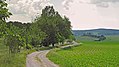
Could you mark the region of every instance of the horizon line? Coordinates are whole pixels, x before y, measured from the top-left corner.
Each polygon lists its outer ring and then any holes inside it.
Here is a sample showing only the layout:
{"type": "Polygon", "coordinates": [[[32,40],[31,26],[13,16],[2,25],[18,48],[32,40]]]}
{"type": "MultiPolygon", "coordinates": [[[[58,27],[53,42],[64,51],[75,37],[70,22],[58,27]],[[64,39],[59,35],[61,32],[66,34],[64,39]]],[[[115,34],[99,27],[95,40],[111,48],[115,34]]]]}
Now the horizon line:
{"type": "Polygon", "coordinates": [[[89,28],[83,29],[75,28],[73,29],[72,27],[72,30],[90,30],[101,29],[108,29],[119,30],[119,28],[91,28],[87,29],[89,28]]]}

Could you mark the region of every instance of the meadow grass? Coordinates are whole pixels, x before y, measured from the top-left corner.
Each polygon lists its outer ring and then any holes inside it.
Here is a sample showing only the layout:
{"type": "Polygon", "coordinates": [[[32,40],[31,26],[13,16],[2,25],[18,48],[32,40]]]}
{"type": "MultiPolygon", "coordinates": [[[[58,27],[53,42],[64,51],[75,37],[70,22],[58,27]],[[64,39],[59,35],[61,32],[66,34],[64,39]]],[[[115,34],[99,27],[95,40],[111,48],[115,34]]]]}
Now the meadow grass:
{"type": "Polygon", "coordinates": [[[9,51],[7,46],[5,44],[4,46],[3,39],[4,38],[0,38],[0,67],[26,67],[26,58],[27,54],[32,52],[36,50],[23,50],[19,53],[13,54],[14,53],[10,54],[9,55],[9,51]]]}
{"type": "Polygon", "coordinates": [[[73,47],[70,49],[65,50],[61,49],[55,49],[50,52],[47,56],[49,59],[55,63],[60,65],[60,67],[119,67],[119,36],[107,36],[107,39],[105,41],[97,42],[99,41],[88,40],[91,38],[87,39],[86,37],[79,41],[83,43],[82,45],[77,47],[73,47]]]}

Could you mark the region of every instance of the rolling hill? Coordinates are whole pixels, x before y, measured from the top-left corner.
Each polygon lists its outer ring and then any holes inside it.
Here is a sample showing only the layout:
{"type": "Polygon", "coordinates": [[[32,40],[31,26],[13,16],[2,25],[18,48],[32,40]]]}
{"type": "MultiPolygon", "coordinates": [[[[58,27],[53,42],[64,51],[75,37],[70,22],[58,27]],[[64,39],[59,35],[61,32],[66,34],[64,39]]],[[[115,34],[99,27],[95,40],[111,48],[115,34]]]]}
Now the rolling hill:
{"type": "Polygon", "coordinates": [[[93,29],[91,30],[73,30],[73,34],[76,36],[80,36],[86,33],[89,33],[102,35],[119,35],[119,30],[113,29],[93,29]]]}

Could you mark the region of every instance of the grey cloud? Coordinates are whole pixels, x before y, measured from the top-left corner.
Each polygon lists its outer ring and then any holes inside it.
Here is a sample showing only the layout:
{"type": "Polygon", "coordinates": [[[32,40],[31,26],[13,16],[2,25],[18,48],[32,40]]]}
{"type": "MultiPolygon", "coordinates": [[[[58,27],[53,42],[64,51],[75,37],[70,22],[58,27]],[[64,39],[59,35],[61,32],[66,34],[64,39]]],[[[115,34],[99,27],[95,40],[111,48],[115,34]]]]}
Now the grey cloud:
{"type": "Polygon", "coordinates": [[[93,4],[94,4],[98,7],[102,7],[107,8],[111,5],[108,3],[118,3],[119,1],[119,0],[89,0],[91,1],[83,0],[79,0],[79,4],[80,3],[93,4]]]}
{"type": "Polygon", "coordinates": [[[74,0],[64,0],[62,4],[63,4],[64,8],[67,10],[69,10],[70,3],[74,2],[72,1],[74,0]]]}
{"type": "Polygon", "coordinates": [[[91,0],[91,3],[95,3],[94,4],[98,3],[107,2],[113,2],[114,3],[119,2],[119,0],[91,0]]]}
{"type": "Polygon", "coordinates": [[[9,3],[7,4],[15,4],[19,1],[21,0],[5,0],[9,3]]]}
{"type": "Polygon", "coordinates": [[[119,0],[91,0],[90,4],[96,4],[97,7],[105,7],[105,8],[109,7],[109,3],[115,3],[119,2],[119,0]]]}
{"type": "Polygon", "coordinates": [[[34,2],[33,5],[34,9],[37,10],[41,10],[42,9],[41,2],[34,2]]]}
{"type": "Polygon", "coordinates": [[[12,12],[14,14],[25,14],[25,12],[20,8],[23,8],[17,5],[10,5],[9,8],[10,12],[12,12]],[[18,8],[13,8],[16,7],[18,8]]]}
{"type": "MultiPolygon", "coordinates": [[[[21,16],[25,14],[26,15],[27,15],[32,18],[36,16],[39,12],[40,13],[41,10],[47,3],[48,5],[50,0],[7,0],[9,10],[13,13],[13,17],[15,15],[20,15],[21,16]]],[[[22,20],[22,19],[21,18],[21,20],[22,20]]]]}
{"type": "MultiPolygon", "coordinates": [[[[81,3],[90,4],[94,4],[98,7],[102,7],[106,8],[109,7],[109,2],[110,2],[114,3],[119,2],[119,0],[89,0],[91,1],[83,0],[78,0],[77,2],[81,3]]],[[[64,8],[67,10],[69,10],[70,4],[71,3],[75,0],[64,0],[63,3],[64,8]]]]}
{"type": "Polygon", "coordinates": [[[97,3],[96,6],[98,7],[102,7],[106,8],[109,7],[109,4],[104,2],[100,3],[97,3]]]}

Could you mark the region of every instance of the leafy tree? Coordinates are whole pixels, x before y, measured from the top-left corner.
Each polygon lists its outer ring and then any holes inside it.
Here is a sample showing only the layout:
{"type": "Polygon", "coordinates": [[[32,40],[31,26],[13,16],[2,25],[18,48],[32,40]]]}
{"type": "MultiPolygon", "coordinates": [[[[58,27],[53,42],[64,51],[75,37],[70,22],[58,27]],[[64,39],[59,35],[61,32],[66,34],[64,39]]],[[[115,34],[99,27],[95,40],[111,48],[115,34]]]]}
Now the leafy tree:
{"type": "Polygon", "coordinates": [[[7,6],[7,2],[6,4],[5,0],[0,0],[0,20],[5,21],[5,19],[9,18],[11,16],[9,15],[13,15],[8,11],[7,6]]]}
{"type": "Polygon", "coordinates": [[[7,27],[5,38],[4,42],[5,41],[4,43],[8,46],[9,46],[9,49],[10,53],[16,53],[20,51],[20,48],[24,46],[24,39],[23,39],[21,35],[20,37],[20,35],[22,31],[19,27],[13,26],[15,25],[10,24],[9,27],[7,27]]]}
{"type": "Polygon", "coordinates": [[[5,23],[5,19],[6,19],[11,15],[10,11],[9,13],[7,8],[6,10],[7,5],[4,1],[0,1],[1,3],[0,2],[0,6],[1,4],[0,9],[1,7],[0,12],[1,10],[0,15],[0,23],[1,21],[0,31],[2,31],[1,35],[2,34],[5,34],[5,44],[10,47],[9,48],[10,53],[16,53],[20,51],[21,47],[23,47],[27,49],[29,49],[33,47],[44,46],[48,46],[52,44],[53,47],[55,43],[61,42],[63,43],[65,39],[73,39],[73,35],[71,31],[71,23],[68,18],[64,16],[65,17],[61,17],[59,13],[58,12],[54,10],[53,6],[46,6],[46,8],[42,10],[42,12],[41,16],[37,17],[34,21],[33,23],[23,23],[15,21],[15,22],[10,21],[9,23],[5,23]],[[5,11],[3,10],[4,8],[5,10],[5,11]]]}
{"type": "MultiPolygon", "coordinates": [[[[7,36],[17,40],[20,40],[16,42],[21,43],[21,45],[19,44],[19,46],[18,47],[27,47],[27,48],[31,48],[31,46],[29,45],[29,40],[28,39],[30,38],[28,36],[29,35],[29,32],[28,29],[26,29],[30,27],[30,24],[28,23],[27,24],[25,23],[23,24],[24,23],[18,22],[18,21],[12,22],[11,20],[10,22],[7,23],[7,27],[8,29],[7,29],[7,36]]],[[[11,44],[9,44],[10,45],[12,46],[11,44]]],[[[11,39],[11,40],[13,40],[11,39]]],[[[17,44],[16,45],[17,46],[17,44]]],[[[6,41],[7,42],[7,41],[6,41]]],[[[11,41],[12,42],[12,41],[11,41]]],[[[7,43],[8,44],[8,43],[7,43]]],[[[13,44],[14,45],[14,44],[13,44]]],[[[16,50],[17,50],[17,49],[16,50]]]]}
{"type": "Polygon", "coordinates": [[[41,16],[37,17],[34,22],[35,23],[37,23],[39,28],[40,29],[42,29],[40,30],[46,33],[46,37],[45,38],[42,42],[43,46],[49,46],[51,43],[53,47],[55,43],[62,42],[66,39],[70,38],[71,34],[72,36],[71,28],[71,24],[68,18],[64,17],[63,19],[58,12],[54,10],[53,6],[46,6],[42,11],[42,12],[41,16]]]}
{"type": "Polygon", "coordinates": [[[5,43],[8,47],[9,45],[9,49],[11,53],[16,53],[20,51],[21,47],[23,47],[27,49],[31,49],[33,47],[31,46],[36,47],[39,45],[40,45],[42,39],[44,38],[45,34],[39,29],[37,24],[35,23],[22,23],[17,21],[13,22],[11,21],[5,24],[7,24],[6,28],[7,27],[6,33],[7,31],[5,38],[5,43]]]}
{"type": "Polygon", "coordinates": [[[30,33],[27,33],[29,37],[28,40],[29,38],[29,42],[32,46],[36,47],[41,46],[40,44],[43,39],[44,39],[45,35],[45,33],[40,30],[37,24],[38,23],[32,23],[32,24],[29,29],[28,32],[30,33]]]}
{"type": "Polygon", "coordinates": [[[5,25],[6,27],[5,20],[6,19],[10,17],[10,15],[13,15],[8,11],[7,6],[7,2],[6,4],[5,0],[0,0],[0,34],[2,37],[4,33],[5,35],[5,29],[6,31],[5,25]]]}

